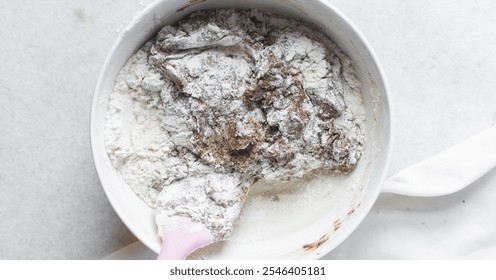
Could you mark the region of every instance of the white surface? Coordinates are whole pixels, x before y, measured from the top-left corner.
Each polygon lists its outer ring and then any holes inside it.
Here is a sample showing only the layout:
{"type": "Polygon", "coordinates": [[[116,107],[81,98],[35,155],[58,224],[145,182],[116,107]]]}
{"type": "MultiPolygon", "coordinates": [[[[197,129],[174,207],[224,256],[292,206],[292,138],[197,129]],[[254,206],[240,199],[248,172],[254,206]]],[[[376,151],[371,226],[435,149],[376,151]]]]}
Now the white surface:
{"type": "MultiPolygon", "coordinates": [[[[0,1],[0,86],[0,103],[2,110],[0,121],[0,236],[0,259],[51,258],[100,258],[135,240],[112,210],[104,195],[93,167],[89,145],[89,112],[92,94],[101,65],[118,32],[147,1],[23,1],[0,1]]],[[[487,0],[474,2],[469,0],[420,2],[411,0],[399,1],[331,0],[333,4],[354,22],[373,46],[383,65],[392,90],[396,124],[395,139],[390,175],[436,153],[496,123],[496,83],[493,77],[496,72],[496,2],[487,0]]],[[[453,195],[437,198],[413,198],[382,194],[368,217],[349,238],[325,258],[481,258],[486,257],[495,258],[496,226],[494,219],[496,212],[496,169],[468,188],[453,195]]]]}

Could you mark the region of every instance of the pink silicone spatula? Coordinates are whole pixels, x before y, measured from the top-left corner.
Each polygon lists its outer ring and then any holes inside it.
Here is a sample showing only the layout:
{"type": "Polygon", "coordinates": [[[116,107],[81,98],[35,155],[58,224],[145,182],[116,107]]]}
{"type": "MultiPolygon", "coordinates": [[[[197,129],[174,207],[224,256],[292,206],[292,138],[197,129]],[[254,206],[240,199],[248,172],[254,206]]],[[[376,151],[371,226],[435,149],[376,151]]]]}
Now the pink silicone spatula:
{"type": "Polygon", "coordinates": [[[194,251],[200,248],[208,245],[214,243],[214,237],[208,228],[202,223],[192,221],[191,217],[174,216],[176,217],[171,217],[169,223],[161,225],[163,234],[163,237],[161,251],[157,259],[168,260],[183,260],[194,251]],[[172,228],[170,224],[176,224],[172,228]]]}
{"type": "Polygon", "coordinates": [[[235,222],[238,217],[252,181],[248,180],[243,180],[237,175],[212,173],[201,177],[189,177],[172,183],[164,188],[157,199],[156,221],[159,235],[162,239],[162,246],[158,259],[167,259],[182,260],[196,250],[207,245],[226,239],[230,234],[235,222]]]}

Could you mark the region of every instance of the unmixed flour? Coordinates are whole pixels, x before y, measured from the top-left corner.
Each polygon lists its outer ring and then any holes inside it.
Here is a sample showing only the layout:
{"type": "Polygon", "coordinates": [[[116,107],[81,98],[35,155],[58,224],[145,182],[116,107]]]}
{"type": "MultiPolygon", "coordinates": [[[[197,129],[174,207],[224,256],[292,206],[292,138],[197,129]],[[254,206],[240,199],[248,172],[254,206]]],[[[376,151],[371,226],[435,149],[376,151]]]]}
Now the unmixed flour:
{"type": "Polygon", "coordinates": [[[258,179],[271,180],[291,180],[315,173],[350,172],[360,159],[364,137],[355,113],[345,102],[345,95],[360,96],[360,86],[348,57],[324,35],[313,27],[299,21],[257,11],[216,10],[196,12],[174,25],[165,27],[129,60],[118,75],[107,113],[105,140],[111,161],[131,188],[149,205],[159,210],[159,219],[177,215],[185,215],[206,225],[218,240],[226,238],[230,233],[244,201],[249,186],[258,179]]]}

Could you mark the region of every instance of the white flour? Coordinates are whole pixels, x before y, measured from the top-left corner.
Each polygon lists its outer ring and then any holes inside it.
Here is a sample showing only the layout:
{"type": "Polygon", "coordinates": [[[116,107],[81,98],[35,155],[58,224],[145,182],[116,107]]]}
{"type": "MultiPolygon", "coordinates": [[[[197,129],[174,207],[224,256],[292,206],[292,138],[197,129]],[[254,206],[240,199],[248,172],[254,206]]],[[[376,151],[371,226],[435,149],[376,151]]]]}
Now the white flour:
{"type": "Polygon", "coordinates": [[[164,216],[185,215],[206,225],[218,241],[227,238],[240,211],[249,186],[258,178],[269,180],[291,180],[311,173],[348,172],[354,168],[361,154],[364,138],[353,107],[345,102],[347,95],[360,97],[360,86],[348,57],[325,36],[303,23],[256,11],[217,10],[197,12],[175,25],[165,27],[129,60],[118,75],[107,113],[105,140],[111,161],[134,191],[149,205],[158,209],[158,223],[164,216]]]}

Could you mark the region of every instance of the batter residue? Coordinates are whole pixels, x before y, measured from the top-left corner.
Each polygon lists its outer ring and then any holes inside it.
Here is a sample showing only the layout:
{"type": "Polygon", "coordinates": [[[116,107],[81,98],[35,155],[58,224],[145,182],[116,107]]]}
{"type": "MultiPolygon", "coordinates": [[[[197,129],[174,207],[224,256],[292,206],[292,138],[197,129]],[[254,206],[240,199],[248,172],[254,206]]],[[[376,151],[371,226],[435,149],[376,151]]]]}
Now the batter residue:
{"type": "Polygon", "coordinates": [[[157,207],[163,217],[186,215],[207,225],[217,239],[221,240],[229,235],[240,210],[250,184],[257,178],[268,180],[291,180],[313,173],[350,172],[360,159],[364,137],[354,111],[345,101],[345,94],[360,95],[360,85],[348,57],[332,42],[314,27],[299,21],[257,11],[216,10],[196,12],[174,25],[165,27],[130,59],[120,72],[110,101],[106,125],[106,145],[112,162],[135,192],[152,207],[157,207]],[[162,192],[157,203],[157,194],[162,192]]]}

